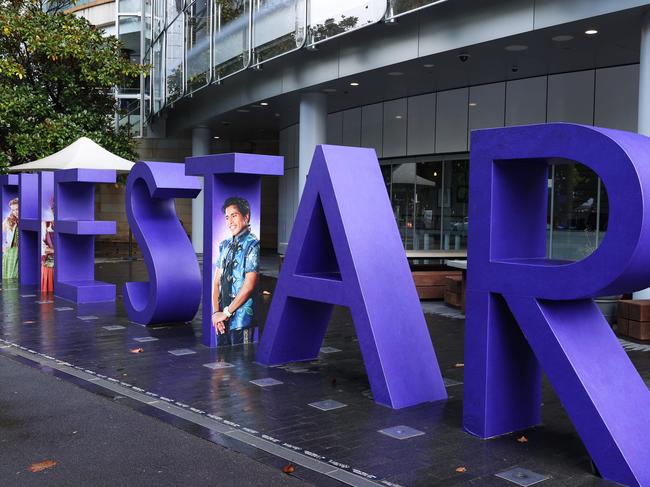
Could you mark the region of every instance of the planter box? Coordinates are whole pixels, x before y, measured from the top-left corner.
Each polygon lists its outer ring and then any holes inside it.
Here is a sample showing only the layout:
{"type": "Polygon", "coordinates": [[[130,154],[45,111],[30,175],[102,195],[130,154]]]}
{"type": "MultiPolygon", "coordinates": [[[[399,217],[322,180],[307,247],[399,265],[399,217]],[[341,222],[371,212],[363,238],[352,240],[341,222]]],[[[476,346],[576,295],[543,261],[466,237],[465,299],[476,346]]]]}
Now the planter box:
{"type": "Polygon", "coordinates": [[[461,271],[449,270],[443,266],[432,266],[428,268],[415,268],[418,270],[413,270],[412,274],[417,291],[420,299],[443,299],[447,288],[447,278],[450,277],[461,279],[462,275],[461,271]]]}
{"type": "Polygon", "coordinates": [[[628,336],[635,339],[640,340],[650,340],[650,321],[645,321],[641,322],[632,320],[629,320],[628,332],[628,336]]]}

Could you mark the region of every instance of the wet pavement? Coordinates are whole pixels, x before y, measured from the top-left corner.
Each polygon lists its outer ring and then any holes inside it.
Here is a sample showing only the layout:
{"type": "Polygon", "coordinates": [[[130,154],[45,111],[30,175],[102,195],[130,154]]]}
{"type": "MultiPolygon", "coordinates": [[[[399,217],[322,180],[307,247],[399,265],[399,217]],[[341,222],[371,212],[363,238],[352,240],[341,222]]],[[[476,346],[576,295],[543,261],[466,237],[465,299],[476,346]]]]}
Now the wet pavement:
{"type": "MultiPolygon", "coordinates": [[[[129,322],[121,303],[121,284],[128,280],[146,280],[144,264],[140,261],[97,264],[96,278],[118,284],[118,299],[115,304],[80,306],[5,282],[0,296],[3,316],[0,352],[41,368],[54,369],[59,376],[98,394],[124,397],[121,403],[277,468],[289,462],[298,466],[294,475],[317,485],[442,485],[516,485],[496,475],[517,467],[528,471],[515,471],[512,478],[527,486],[537,479],[531,472],[541,475],[541,485],[583,486],[613,485],[594,476],[588,455],[551,387],[544,381],[541,426],[490,440],[481,440],[462,431],[463,359],[463,315],[438,303],[424,303],[427,322],[450,399],[396,411],[373,402],[351,316],[345,308],[336,308],[318,360],[269,368],[255,363],[256,344],[211,350],[201,344],[200,310],[192,323],[148,328],[129,322]]],[[[650,347],[623,343],[646,383],[650,380],[650,347]]],[[[263,276],[258,290],[273,292],[275,278],[263,276]]],[[[260,296],[260,313],[262,323],[272,296],[260,296]]]]}

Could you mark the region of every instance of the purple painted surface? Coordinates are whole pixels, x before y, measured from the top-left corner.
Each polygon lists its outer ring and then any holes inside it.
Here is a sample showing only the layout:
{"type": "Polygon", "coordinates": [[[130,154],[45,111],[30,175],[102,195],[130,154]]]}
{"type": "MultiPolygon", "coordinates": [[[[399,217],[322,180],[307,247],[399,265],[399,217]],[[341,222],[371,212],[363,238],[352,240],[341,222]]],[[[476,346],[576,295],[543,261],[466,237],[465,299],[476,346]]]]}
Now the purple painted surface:
{"type": "Polygon", "coordinates": [[[217,337],[211,321],[213,311],[212,302],[213,285],[219,244],[225,237],[224,217],[221,207],[226,197],[239,196],[247,198],[251,209],[251,227],[259,232],[259,218],[261,206],[261,175],[283,175],[283,157],[252,154],[230,153],[186,158],[186,173],[204,177],[204,234],[203,285],[202,340],[206,346],[213,347],[217,346],[217,337]]]}
{"type": "Polygon", "coordinates": [[[39,265],[40,269],[39,276],[40,288],[41,292],[52,292],[53,288],[53,269],[47,267],[53,264],[54,255],[53,238],[54,210],[54,172],[41,172],[39,175],[39,199],[40,221],[39,232],[38,236],[39,242],[39,265]]]}
{"type": "Polygon", "coordinates": [[[201,277],[198,261],[190,241],[176,214],[174,198],[194,198],[202,191],[198,178],[184,175],[185,166],[181,164],[154,162],[138,162],[132,169],[127,179],[126,196],[126,211],[129,224],[142,252],[150,279],[146,282],[127,282],[124,287],[124,306],[131,321],[145,325],[169,322],[191,321],[197,312],[201,298],[201,277]]]}
{"type": "Polygon", "coordinates": [[[317,357],[335,304],[350,307],[375,401],[395,409],[447,398],[437,361],[375,153],[371,149],[321,145],[316,149],[260,344],[257,359],[261,364],[274,365],[293,361],[312,360],[317,357]]]}
{"type": "Polygon", "coordinates": [[[19,183],[20,220],[19,227],[19,285],[24,286],[33,286],[39,284],[40,278],[40,247],[39,236],[41,224],[39,206],[39,174],[19,174],[19,183]]]}
{"type": "Polygon", "coordinates": [[[549,124],[474,131],[472,137],[470,172],[470,198],[465,368],[464,428],[471,433],[486,439],[539,424],[541,367],[545,371],[603,478],[630,485],[650,485],[650,393],[591,297],[629,292],[650,286],[650,213],[644,210],[650,202],[650,138],[631,133],[569,124],[549,124]],[[548,165],[558,157],[582,163],[600,175],[609,197],[608,230],[598,250],[576,263],[546,260],[546,225],[548,165]]]}
{"type": "MultiPolygon", "coordinates": [[[[11,209],[9,205],[11,201],[19,196],[18,191],[19,175],[2,175],[0,178],[0,198],[2,225],[2,248],[0,251],[0,258],[2,258],[6,252],[11,246],[14,239],[14,232],[18,232],[17,224],[14,224],[10,217],[11,209]]],[[[4,263],[0,267],[0,279],[7,278],[3,274],[4,263]]]]}
{"type": "Polygon", "coordinates": [[[95,303],[115,300],[115,285],[94,280],[94,236],[98,234],[115,234],[115,222],[100,222],[94,220],[94,207],[95,183],[114,183],[116,179],[116,172],[111,170],[71,169],[58,171],[54,175],[56,216],[55,223],[55,263],[54,267],[55,295],[77,303],[95,303]]]}
{"type": "Polygon", "coordinates": [[[280,156],[273,156],[243,153],[227,153],[221,154],[189,157],[185,159],[190,174],[200,175],[215,174],[248,174],[256,176],[268,175],[271,176],[283,176],[283,158],[280,156]]]}

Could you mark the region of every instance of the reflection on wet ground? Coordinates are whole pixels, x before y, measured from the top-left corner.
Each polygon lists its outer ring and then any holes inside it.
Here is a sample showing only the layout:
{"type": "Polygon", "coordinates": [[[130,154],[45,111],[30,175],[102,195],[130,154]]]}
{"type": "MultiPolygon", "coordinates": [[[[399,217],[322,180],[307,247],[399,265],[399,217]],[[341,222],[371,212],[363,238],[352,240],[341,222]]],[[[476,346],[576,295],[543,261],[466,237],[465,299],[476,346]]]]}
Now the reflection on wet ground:
{"type": "MultiPolygon", "coordinates": [[[[463,359],[464,322],[453,310],[447,313],[437,304],[429,310],[444,313],[425,315],[448,390],[450,400],[394,411],[373,402],[353,324],[347,309],[336,308],[318,360],[270,368],[255,363],[255,345],[212,350],[201,345],[200,311],[192,323],[146,328],[129,322],[121,303],[121,286],[125,281],[147,279],[143,262],[98,263],[96,278],[118,284],[118,299],[116,304],[79,306],[4,282],[0,295],[4,320],[0,332],[1,339],[128,385],[138,391],[149,392],[204,414],[209,414],[252,434],[356,474],[360,482],[370,479],[381,485],[509,485],[508,481],[495,475],[517,466],[549,477],[543,485],[611,485],[593,475],[588,455],[549,384],[544,381],[542,426],[487,441],[476,438],[462,431],[463,359]]],[[[646,382],[650,379],[650,354],[642,350],[627,349],[646,382]]],[[[241,450],[265,463],[274,463],[273,455],[251,448],[241,450]]],[[[273,292],[275,279],[264,275],[259,290],[273,292]]],[[[272,296],[261,296],[259,313],[263,320],[272,296]]],[[[184,429],[209,437],[199,429],[185,425],[184,429]]],[[[332,480],[324,476],[318,485],[328,485],[332,480]]]]}

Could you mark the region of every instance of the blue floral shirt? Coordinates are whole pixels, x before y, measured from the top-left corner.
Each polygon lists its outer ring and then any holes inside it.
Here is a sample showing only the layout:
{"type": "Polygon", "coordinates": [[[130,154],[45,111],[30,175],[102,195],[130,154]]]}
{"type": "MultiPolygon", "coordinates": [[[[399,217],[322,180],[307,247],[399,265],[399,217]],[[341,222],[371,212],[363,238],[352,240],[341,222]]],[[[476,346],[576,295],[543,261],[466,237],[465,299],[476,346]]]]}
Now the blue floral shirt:
{"type": "MultiPolygon", "coordinates": [[[[216,266],[221,272],[219,304],[221,310],[228,306],[241,289],[244,283],[246,273],[259,271],[259,240],[249,230],[245,230],[231,239],[223,240],[219,245],[219,258],[216,266]]],[[[246,302],[237,309],[228,321],[229,330],[235,330],[247,328],[255,325],[254,316],[254,301],[252,295],[246,302]]]]}

